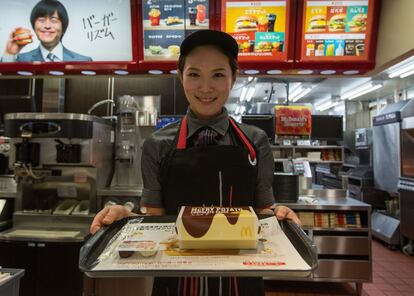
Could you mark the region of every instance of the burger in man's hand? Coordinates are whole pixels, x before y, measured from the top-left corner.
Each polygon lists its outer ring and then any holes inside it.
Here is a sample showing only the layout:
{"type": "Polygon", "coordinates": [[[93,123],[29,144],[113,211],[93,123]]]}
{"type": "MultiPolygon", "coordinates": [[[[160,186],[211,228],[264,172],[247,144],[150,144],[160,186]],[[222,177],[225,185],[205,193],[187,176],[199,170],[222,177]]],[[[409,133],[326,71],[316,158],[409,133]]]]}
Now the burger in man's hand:
{"type": "Polygon", "coordinates": [[[235,28],[235,32],[242,32],[257,31],[257,26],[258,22],[257,18],[253,16],[244,15],[239,17],[236,20],[235,28]]]}
{"type": "Polygon", "coordinates": [[[309,19],[308,32],[324,32],[326,28],[326,16],[324,15],[315,15],[309,19]]]}
{"type": "Polygon", "coordinates": [[[345,24],[346,14],[336,14],[331,17],[329,21],[329,31],[332,32],[341,32],[345,31],[345,24]]]}
{"type": "Polygon", "coordinates": [[[22,28],[18,28],[14,31],[13,35],[13,39],[19,46],[23,46],[25,45],[33,42],[32,37],[31,31],[28,29],[22,28]]]}

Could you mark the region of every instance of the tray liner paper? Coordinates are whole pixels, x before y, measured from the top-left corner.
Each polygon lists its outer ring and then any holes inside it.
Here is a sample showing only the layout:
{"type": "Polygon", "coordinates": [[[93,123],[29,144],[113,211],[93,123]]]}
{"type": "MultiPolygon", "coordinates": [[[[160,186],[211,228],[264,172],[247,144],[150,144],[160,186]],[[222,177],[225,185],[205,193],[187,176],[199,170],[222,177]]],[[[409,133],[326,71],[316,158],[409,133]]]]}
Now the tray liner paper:
{"type": "Polygon", "coordinates": [[[252,250],[179,250],[174,222],[168,223],[145,223],[145,219],[141,224],[142,218],[131,219],[113,236],[99,256],[96,263],[89,271],[147,271],[172,271],[176,270],[185,271],[199,270],[231,271],[308,271],[312,269],[299,254],[280,226],[276,218],[274,216],[260,220],[261,224],[258,247],[252,250]],[[143,256],[137,252],[127,258],[120,258],[117,248],[123,240],[132,240],[153,241],[158,244],[158,250],[155,255],[148,257],[143,256]]]}

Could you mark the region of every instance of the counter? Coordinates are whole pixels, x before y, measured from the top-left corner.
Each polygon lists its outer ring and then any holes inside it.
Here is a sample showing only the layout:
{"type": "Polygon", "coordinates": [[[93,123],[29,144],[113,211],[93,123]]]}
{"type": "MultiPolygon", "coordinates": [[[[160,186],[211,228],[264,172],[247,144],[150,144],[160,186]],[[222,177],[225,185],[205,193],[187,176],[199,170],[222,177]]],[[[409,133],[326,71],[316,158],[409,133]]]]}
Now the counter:
{"type": "Polygon", "coordinates": [[[337,193],[329,196],[331,192],[321,190],[320,192],[316,192],[313,197],[318,203],[307,203],[300,200],[296,203],[280,203],[291,208],[300,215],[315,217],[314,225],[303,225],[303,228],[316,245],[318,254],[318,268],[313,272],[312,277],[307,279],[311,281],[338,282],[356,282],[356,287],[357,295],[361,294],[363,282],[372,282],[371,219],[371,206],[363,202],[348,197],[342,192],[339,198],[337,193]],[[339,217],[346,220],[349,217],[358,222],[354,221],[350,224],[346,222],[338,226],[339,217]],[[322,226],[317,224],[316,217],[321,217],[325,220],[326,224],[322,226]]]}

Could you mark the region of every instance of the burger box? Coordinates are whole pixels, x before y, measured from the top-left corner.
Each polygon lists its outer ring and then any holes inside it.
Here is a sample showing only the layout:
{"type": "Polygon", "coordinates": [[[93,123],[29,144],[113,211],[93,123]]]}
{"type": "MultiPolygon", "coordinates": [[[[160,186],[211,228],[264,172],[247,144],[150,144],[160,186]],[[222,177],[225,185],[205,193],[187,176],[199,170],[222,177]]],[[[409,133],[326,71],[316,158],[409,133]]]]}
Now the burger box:
{"type": "Polygon", "coordinates": [[[179,245],[181,249],[255,249],[257,245],[259,228],[259,221],[252,207],[198,207],[182,206],[176,222],[176,226],[179,245]]]}
{"type": "MultiPolygon", "coordinates": [[[[298,225],[286,220],[278,222],[275,216],[258,215],[258,220],[249,207],[242,210],[246,212],[246,216],[239,219],[239,223],[243,222],[253,227],[258,227],[257,220],[263,227],[269,219],[280,225],[280,229],[300,260],[304,261],[302,265],[291,265],[287,267],[277,262],[271,262],[270,266],[266,266],[260,262],[255,262],[252,256],[259,249],[243,249],[238,251],[230,249],[218,250],[213,250],[215,252],[225,252],[229,256],[205,255],[212,250],[203,249],[198,250],[197,255],[192,254],[185,256],[175,256],[174,251],[171,258],[180,260],[178,265],[171,268],[163,268],[157,260],[164,255],[160,248],[160,244],[152,242],[152,238],[144,238],[140,240],[128,239],[129,236],[116,247],[112,247],[124,234],[122,230],[129,225],[155,225],[161,229],[165,225],[171,228],[171,232],[175,232],[175,225],[180,233],[179,220],[184,216],[185,221],[185,208],[180,211],[182,217],[172,216],[149,216],[127,217],[118,221],[107,227],[102,228],[89,239],[80,250],[79,268],[88,276],[94,278],[114,277],[171,276],[269,276],[282,279],[309,277],[317,267],[317,252],[314,244],[298,225]],[[223,258],[227,260],[235,253],[242,252],[242,262],[236,266],[227,263],[223,258]],[[102,268],[102,262],[106,260],[114,260],[115,264],[110,264],[102,268]],[[198,264],[201,257],[205,265],[198,264]],[[189,261],[193,261],[193,265],[189,268],[189,261]]],[[[249,238],[247,247],[254,246],[256,233],[252,232],[249,238]]],[[[219,213],[217,221],[223,221],[220,217],[223,213],[219,213]]],[[[183,249],[183,253],[195,251],[183,249]]],[[[184,248],[188,242],[184,240],[184,248]]],[[[181,233],[174,236],[185,235],[181,233]]],[[[199,221],[203,218],[195,218],[199,221]]]]}

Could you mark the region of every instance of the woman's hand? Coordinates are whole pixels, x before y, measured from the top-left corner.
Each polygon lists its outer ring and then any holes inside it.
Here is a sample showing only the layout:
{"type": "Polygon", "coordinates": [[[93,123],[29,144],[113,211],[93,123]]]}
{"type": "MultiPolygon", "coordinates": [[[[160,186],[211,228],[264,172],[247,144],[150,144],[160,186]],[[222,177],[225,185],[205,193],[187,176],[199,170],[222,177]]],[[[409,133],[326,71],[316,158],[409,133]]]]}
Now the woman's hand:
{"type": "Polygon", "coordinates": [[[298,217],[293,210],[285,206],[277,206],[274,211],[274,213],[278,220],[288,219],[295,223],[299,225],[301,225],[301,223],[298,217]]]}
{"type": "Polygon", "coordinates": [[[121,219],[128,216],[132,216],[135,215],[135,214],[127,210],[124,206],[120,205],[114,205],[110,206],[107,206],[99,212],[97,214],[94,218],[94,219],[91,225],[90,230],[91,234],[93,234],[97,231],[103,226],[112,224],[112,223],[121,219]]]}

